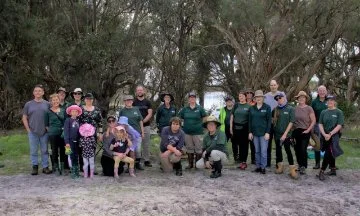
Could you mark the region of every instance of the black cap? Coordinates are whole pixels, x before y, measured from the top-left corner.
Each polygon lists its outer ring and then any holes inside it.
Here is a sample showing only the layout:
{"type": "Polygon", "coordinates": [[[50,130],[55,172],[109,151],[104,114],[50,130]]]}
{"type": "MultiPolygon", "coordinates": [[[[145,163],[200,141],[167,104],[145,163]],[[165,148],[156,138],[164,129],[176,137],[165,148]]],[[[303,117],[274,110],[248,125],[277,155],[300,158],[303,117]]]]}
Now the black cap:
{"type": "Polygon", "coordinates": [[[94,97],[92,93],[86,93],[84,96],[85,100],[87,98],[94,99],[94,97]]]}

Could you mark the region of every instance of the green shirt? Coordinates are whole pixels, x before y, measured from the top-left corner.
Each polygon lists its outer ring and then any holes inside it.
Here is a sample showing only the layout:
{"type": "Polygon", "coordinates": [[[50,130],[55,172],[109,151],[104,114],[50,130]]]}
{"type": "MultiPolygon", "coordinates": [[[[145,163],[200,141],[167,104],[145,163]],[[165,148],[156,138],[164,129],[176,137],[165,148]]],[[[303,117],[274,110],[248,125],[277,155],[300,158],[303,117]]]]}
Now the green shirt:
{"type": "Polygon", "coordinates": [[[44,116],[45,126],[46,127],[48,127],[48,135],[53,136],[57,135],[61,135],[63,130],[65,118],[66,117],[65,112],[66,111],[62,108],[60,108],[60,112],[59,113],[55,113],[49,109],[50,110],[47,110],[44,116]]]}
{"type": "Polygon", "coordinates": [[[329,133],[330,132],[338,125],[343,125],[344,123],[344,117],[343,112],[339,109],[335,108],[337,109],[329,110],[331,109],[327,109],[321,112],[319,122],[319,124],[322,124],[324,128],[325,133],[329,133]]]}
{"type": "MultiPolygon", "coordinates": [[[[280,139],[283,134],[286,130],[289,123],[294,123],[295,121],[295,109],[292,107],[288,105],[284,106],[286,107],[281,108],[277,107],[274,111],[275,118],[277,119],[274,127],[275,137],[276,139],[280,139]]],[[[291,135],[291,130],[287,135],[287,137],[290,137],[291,135]]]]}
{"type": "Polygon", "coordinates": [[[156,113],[156,119],[157,127],[160,129],[167,126],[170,126],[170,120],[171,118],[176,116],[176,109],[172,104],[168,109],[163,103],[158,109],[156,113]]]}
{"type": "Polygon", "coordinates": [[[228,154],[226,147],[226,137],[225,133],[219,130],[218,129],[214,135],[210,135],[208,132],[204,137],[203,142],[203,149],[206,150],[207,153],[210,154],[212,150],[218,150],[228,154]]]}
{"type": "Polygon", "coordinates": [[[120,110],[119,115],[120,116],[124,116],[128,118],[128,122],[130,126],[131,126],[141,134],[142,131],[141,130],[140,121],[144,120],[138,108],[136,107],[128,108],[124,107],[124,108],[120,110]]]}
{"type": "Polygon", "coordinates": [[[184,120],[184,122],[183,129],[186,134],[191,135],[202,135],[203,133],[203,125],[202,127],[203,122],[203,118],[207,116],[206,110],[199,105],[196,105],[194,109],[190,108],[190,106],[187,106],[180,110],[178,116],[184,120]]]}
{"type": "Polygon", "coordinates": [[[232,112],[233,116],[234,129],[242,129],[246,124],[246,128],[248,126],[249,118],[249,113],[251,105],[250,105],[247,103],[243,104],[237,103],[237,105],[236,103],[232,112]]]}
{"type": "Polygon", "coordinates": [[[311,106],[313,109],[315,113],[316,121],[318,124],[319,122],[320,115],[322,111],[327,109],[327,105],[326,100],[322,101],[321,102],[319,97],[316,98],[316,99],[312,101],[311,106]]]}
{"type": "Polygon", "coordinates": [[[270,135],[272,117],[271,108],[270,106],[264,103],[260,109],[257,108],[257,105],[255,105],[250,108],[249,115],[249,133],[252,133],[254,137],[255,136],[260,137],[265,135],[265,133],[269,133],[270,135]]]}

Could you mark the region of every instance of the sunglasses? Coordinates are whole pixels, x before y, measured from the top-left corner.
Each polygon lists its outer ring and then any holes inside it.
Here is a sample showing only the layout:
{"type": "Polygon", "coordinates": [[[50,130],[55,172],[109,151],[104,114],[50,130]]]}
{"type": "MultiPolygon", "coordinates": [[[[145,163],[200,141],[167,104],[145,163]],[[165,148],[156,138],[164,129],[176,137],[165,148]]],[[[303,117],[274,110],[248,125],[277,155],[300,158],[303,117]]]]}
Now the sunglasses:
{"type": "Polygon", "coordinates": [[[108,123],[114,123],[116,121],[114,119],[110,120],[112,119],[108,120],[108,123]]]}
{"type": "Polygon", "coordinates": [[[80,92],[76,92],[72,94],[76,95],[82,95],[82,93],[80,92]]]}

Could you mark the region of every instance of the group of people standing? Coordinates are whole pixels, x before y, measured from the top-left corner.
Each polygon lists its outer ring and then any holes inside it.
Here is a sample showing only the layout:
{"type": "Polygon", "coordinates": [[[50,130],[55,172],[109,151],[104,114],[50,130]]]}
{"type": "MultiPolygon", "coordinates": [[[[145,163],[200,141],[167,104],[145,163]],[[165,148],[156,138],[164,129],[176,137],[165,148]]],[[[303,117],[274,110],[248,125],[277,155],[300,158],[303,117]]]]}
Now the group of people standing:
{"type": "Polygon", "coordinates": [[[307,104],[312,100],[306,92],[300,91],[295,98],[297,103],[294,107],[288,103],[285,92],[278,91],[278,84],[274,79],[270,83],[271,91],[265,94],[260,90],[254,91],[249,90],[240,91],[238,96],[239,102],[234,104],[232,97],[225,97],[226,106],[221,109],[219,119],[222,124],[221,130],[225,132],[227,139],[231,138],[234,161],[238,162],[240,170],[245,170],[248,166],[247,161],[249,145],[251,148],[251,163],[256,165],[255,171],[263,174],[267,173],[265,168],[271,166],[271,162],[272,140],[275,139],[276,155],[276,169],[275,173],[280,174],[284,172],[283,158],[282,153],[282,146],[284,146],[289,165],[289,173],[292,178],[298,178],[298,173],[305,174],[308,166],[308,160],[307,149],[311,136],[315,143],[314,147],[315,151],[316,164],[313,168],[320,169],[320,150],[325,151],[325,154],[322,166],[318,176],[321,181],[325,179],[324,172],[329,165],[331,170],[328,175],[336,175],[335,158],[343,153],[339,145],[339,139],[341,129],[344,124],[344,117],[343,112],[336,107],[336,97],[328,94],[325,86],[318,87],[318,95],[316,99],[312,101],[311,106],[307,104]],[[295,166],[291,148],[294,148],[298,166],[295,166]]]}
{"type": "MultiPolygon", "coordinates": [[[[226,106],[221,109],[219,119],[208,115],[204,108],[196,103],[196,95],[193,91],[188,94],[188,104],[178,111],[173,104],[175,98],[169,93],[160,94],[162,103],[156,111],[156,124],[161,138],[159,155],[162,171],[167,172],[174,170],[176,175],[182,176],[181,158],[187,153],[188,166],[184,169],[203,168],[212,169],[211,179],[220,177],[223,164],[228,162],[227,142],[231,140],[234,160],[242,171],[247,169],[249,146],[251,150],[251,163],[256,165],[254,172],[266,174],[266,167],[271,167],[272,140],[275,139],[276,153],[276,174],[284,173],[282,150],[283,145],[287,156],[291,178],[298,178],[298,173],[305,174],[307,167],[307,148],[311,136],[316,142],[316,164],[314,169],[320,169],[320,150],[325,150],[325,155],[319,175],[320,181],[325,179],[324,171],[330,166],[330,175],[336,175],[335,158],[343,153],[339,145],[340,131],[344,123],[344,117],[342,111],[336,108],[335,96],[328,95],[324,86],[319,86],[317,99],[312,102],[312,106],[307,105],[311,98],[302,90],[295,98],[298,104],[294,107],[289,104],[284,92],[278,91],[278,83],[273,79],[270,83],[271,92],[264,94],[262,90],[253,91],[249,89],[239,92],[237,102],[230,96],[225,98],[226,106]],[[298,168],[294,163],[291,147],[294,147],[298,168]]],[[[63,87],[50,96],[50,103],[43,99],[44,89],[41,85],[36,85],[33,92],[34,99],[26,103],[23,112],[23,123],[28,133],[33,170],[32,175],[38,174],[38,145],[41,150],[43,172],[49,175],[53,171],[61,175],[67,167],[71,167],[71,177],[79,178],[79,170],[83,171],[85,177],[93,177],[95,173],[95,151],[98,142],[102,142],[103,151],[101,161],[104,175],[118,177],[124,170],[124,164],[129,175],[135,177],[135,170],[143,170],[142,159],[145,167],[152,167],[150,160],[150,124],[154,113],[150,101],[146,99],[146,93],[143,86],[137,86],[135,99],[132,95],[124,95],[124,108],[120,109],[118,117],[110,114],[107,118],[107,126],[103,133],[101,110],[94,105],[94,96],[90,93],[84,94],[79,87],[70,93],[74,103],[64,101],[69,94],[63,87]],[[52,171],[49,168],[47,145],[48,139],[51,143],[52,155],[52,171]],[[66,160],[66,154],[70,155],[71,160],[66,160]]]]}

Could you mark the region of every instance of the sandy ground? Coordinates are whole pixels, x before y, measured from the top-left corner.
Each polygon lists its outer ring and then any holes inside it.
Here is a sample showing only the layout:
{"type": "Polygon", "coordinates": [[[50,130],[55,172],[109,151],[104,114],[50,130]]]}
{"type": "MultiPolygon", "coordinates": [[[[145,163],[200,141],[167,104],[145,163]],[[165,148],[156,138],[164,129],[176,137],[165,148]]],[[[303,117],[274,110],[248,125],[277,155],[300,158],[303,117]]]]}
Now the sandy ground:
{"type": "Polygon", "coordinates": [[[34,176],[27,175],[5,176],[0,176],[0,215],[155,215],[328,215],[360,215],[360,171],[339,170],[337,177],[328,177],[323,183],[316,179],[316,172],[312,170],[298,180],[291,180],[287,174],[279,175],[273,174],[271,169],[266,175],[253,173],[249,170],[242,171],[231,168],[224,169],[222,177],[214,180],[209,178],[207,170],[184,171],[184,177],[177,177],[171,173],[165,174],[160,172],[157,166],[138,173],[138,178],[132,178],[127,175],[121,174],[119,181],[111,177],[96,176],[93,180],[85,179],[72,180],[69,176],[42,175],[34,176]]]}

